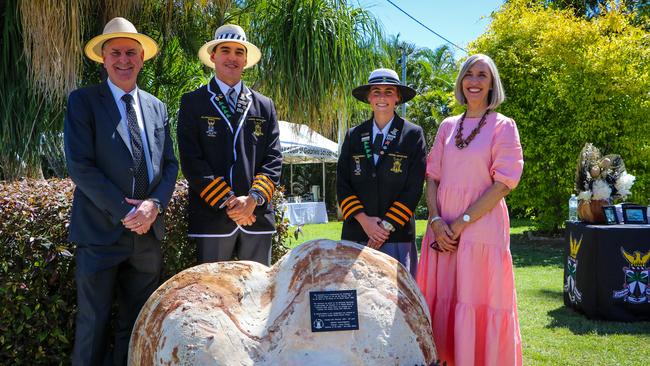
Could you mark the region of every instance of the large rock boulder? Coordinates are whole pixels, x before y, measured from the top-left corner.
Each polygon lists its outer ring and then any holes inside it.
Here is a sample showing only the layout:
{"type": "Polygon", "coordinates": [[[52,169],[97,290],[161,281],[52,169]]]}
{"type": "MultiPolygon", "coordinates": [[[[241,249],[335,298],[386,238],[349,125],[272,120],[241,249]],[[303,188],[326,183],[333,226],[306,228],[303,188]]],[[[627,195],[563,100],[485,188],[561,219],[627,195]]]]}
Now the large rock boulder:
{"type": "Polygon", "coordinates": [[[129,354],[129,365],[421,365],[430,365],[436,358],[428,309],[423,297],[409,273],[390,256],[354,243],[318,240],[305,243],[294,249],[271,268],[249,261],[204,264],[186,270],[169,279],[150,297],[140,313],[132,333],[129,354]],[[310,314],[310,291],[357,290],[359,330],[312,332],[310,314]]]}

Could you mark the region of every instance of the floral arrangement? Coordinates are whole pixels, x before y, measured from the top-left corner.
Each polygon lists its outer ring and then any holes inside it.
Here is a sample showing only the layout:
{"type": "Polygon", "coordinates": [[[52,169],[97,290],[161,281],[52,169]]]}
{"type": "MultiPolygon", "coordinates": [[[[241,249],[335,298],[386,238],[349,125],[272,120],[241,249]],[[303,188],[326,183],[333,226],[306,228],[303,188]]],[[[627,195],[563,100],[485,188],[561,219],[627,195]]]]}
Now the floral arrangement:
{"type": "Polygon", "coordinates": [[[629,195],[635,180],[635,176],[627,173],[625,167],[623,160],[620,155],[612,154],[602,156],[599,149],[589,142],[583,148],[578,159],[576,174],[576,189],[579,201],[590,202],[591,200],[610,201],[617,198],[623,200],[629,195]]]}

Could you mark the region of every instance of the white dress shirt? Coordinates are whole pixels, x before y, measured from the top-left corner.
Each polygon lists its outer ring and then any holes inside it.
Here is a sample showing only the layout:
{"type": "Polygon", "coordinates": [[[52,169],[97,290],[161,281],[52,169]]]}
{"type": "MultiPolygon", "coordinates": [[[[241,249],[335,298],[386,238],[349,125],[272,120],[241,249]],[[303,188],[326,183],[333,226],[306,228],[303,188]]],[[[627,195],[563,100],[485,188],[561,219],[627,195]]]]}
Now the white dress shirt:
{"type": "Polygon", "coordinates": [[[235,88],[236,96],[238,97],[240,93],[242,88],[242,84],[241,80],[234,86],[232,87],[228,85],[215,76],[215,79],[221,91],[226,98],[228,98],[228,93],[231,88],[235,88]]]}

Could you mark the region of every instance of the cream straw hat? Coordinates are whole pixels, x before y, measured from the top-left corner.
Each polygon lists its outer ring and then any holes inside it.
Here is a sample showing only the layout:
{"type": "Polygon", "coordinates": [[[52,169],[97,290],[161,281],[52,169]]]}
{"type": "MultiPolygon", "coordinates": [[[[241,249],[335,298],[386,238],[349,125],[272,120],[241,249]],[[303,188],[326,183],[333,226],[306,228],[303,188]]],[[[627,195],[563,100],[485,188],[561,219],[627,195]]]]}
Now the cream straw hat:
{"type": "Polygon", "coordinates": [[[139,42],[144,51],[144,61],[148,60],[156,55],[158,51],[157,43],[151,38],[138,32],[133,24],[127,20],[121,17],[116,17],[109,21],[105,26],[102,34],[91,39],[85,46],[84,51],[87,57],[96,62],[103,63],[102,51],[102,47],[105,42],[111,39],[118,38],[129,38],[139,42]]]}

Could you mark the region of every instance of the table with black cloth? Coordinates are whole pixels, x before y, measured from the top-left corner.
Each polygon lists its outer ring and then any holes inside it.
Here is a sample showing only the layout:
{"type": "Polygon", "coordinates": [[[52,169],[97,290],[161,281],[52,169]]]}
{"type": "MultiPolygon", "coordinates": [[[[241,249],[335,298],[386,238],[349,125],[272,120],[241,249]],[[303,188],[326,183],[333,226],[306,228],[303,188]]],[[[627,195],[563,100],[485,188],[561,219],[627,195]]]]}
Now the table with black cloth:
{"type": "Polygon", "coordinates": [[[650,225],[591,225],[575,222],[567,222],[564,262],[564,304],[583,313],[589,318],[630,322],[650,320],[650,285],[649,281],[650,267],[650,225]]]}

